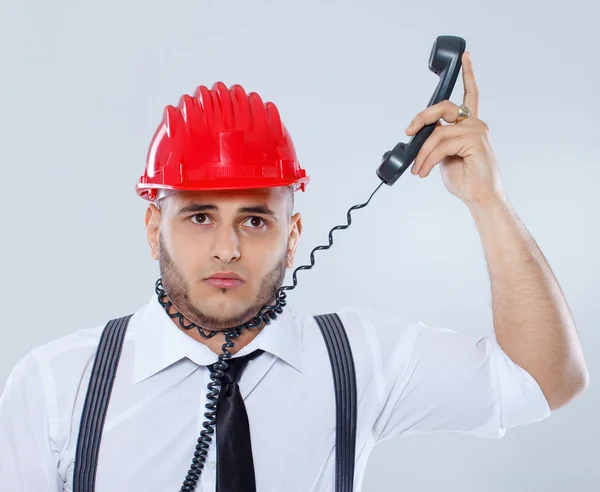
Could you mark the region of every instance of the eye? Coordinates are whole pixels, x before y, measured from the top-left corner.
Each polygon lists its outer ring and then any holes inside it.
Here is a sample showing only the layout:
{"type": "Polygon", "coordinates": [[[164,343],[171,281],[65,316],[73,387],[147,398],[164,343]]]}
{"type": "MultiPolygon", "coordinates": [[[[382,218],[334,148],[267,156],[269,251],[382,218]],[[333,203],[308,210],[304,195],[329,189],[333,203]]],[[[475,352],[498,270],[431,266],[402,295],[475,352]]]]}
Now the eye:
{"type": "Polygon", "coordinates": [[[200,213],[201,214],[196,214],[191,217],[193,223],[201,225],[206,225],[210,223],[206,221],[210,218],[209,217],[208,214],[200,213]],[[199,221],[195,221],[194,219],[196,218],[200,218],[202,219],[199,221]],[[205,219],[206,220],[201,220],[203,219],[205,219]]]}
{"type": "Polygon", "coordinates": [[[260,228],[261,226],[266,224],[264,220],[261,217],[253,216],[247,219],[244,223],[245,224],[249,222],[252,224],[248,227],[255,228],[260,228]]]}

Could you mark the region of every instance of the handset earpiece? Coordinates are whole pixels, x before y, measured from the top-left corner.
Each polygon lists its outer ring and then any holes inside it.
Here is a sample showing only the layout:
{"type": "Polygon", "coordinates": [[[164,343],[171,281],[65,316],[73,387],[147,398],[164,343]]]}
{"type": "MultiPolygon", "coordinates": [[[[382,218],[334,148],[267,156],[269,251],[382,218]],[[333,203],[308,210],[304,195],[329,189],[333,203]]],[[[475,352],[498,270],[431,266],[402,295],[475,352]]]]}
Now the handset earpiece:
{"type": "MultiPolygon", "coordinates": [[[[434,43],[429,60],[429,69],[441,78],[427,106],[431,106],[450,98],[456,82],[461,66],[462,56],[466,47],[466,42],[463,38],[454,36],[439,36],[434,43]]],[[[399,178],[415,159],[421,147],[434,130],[437,123],[425,126],[420,130],[406,143],[400,142],[394,148],[383,155],[382,162],[377,170],[378,177],[386,184],[390,186],[399,178]]]]}

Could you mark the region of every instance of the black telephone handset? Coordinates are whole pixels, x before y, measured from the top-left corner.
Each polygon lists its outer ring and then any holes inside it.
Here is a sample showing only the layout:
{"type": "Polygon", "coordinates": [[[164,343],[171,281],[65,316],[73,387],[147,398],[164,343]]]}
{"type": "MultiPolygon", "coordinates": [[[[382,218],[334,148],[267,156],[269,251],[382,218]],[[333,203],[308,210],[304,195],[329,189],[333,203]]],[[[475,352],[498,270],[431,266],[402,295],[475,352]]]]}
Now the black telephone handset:
{"type": "MultiPolygon", "coordinates": [[[[462,56],[466,47],[466,42],[463,38],[454,36],[439,36],[434,43],[429,60],[429,69],[441,78],[429,103],[428,107],[450,98],[456,82],[461,66],[462,56]]],[[[415,159],[421,147],[434,130],[437,122],[424,127],[413,136],[407,144],[400,142],[392,150],[385,153],[382,162],[377,170],[377,174],[384,183],[390,186],[399,178],[415,159]]]]}

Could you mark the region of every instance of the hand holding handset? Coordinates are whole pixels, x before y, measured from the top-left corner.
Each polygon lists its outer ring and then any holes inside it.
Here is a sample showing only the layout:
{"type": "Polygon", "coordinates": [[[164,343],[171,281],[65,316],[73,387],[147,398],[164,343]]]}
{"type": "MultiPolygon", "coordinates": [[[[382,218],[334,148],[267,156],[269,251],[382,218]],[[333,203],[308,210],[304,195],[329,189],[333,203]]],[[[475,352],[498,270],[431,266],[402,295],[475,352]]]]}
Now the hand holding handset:
{"type": "MultiPolygon", "coordinates": [[[[433,46],[429,60],[429,69],[441,78],[429,103],[428,107],[450,98],[456,82],[461,66],[462,56],[466,47],[466,42],[463,38],[452,36],[439,36],[433,46]]],[[[399,178],[415,159],[424,143],[434,130],[437,122],[424,127],[413,136],[407,144],[400,142],[392,150],[385,153],[381,164],[377,170],[377,174],[384,183],[390,186],[399,178]]]]}

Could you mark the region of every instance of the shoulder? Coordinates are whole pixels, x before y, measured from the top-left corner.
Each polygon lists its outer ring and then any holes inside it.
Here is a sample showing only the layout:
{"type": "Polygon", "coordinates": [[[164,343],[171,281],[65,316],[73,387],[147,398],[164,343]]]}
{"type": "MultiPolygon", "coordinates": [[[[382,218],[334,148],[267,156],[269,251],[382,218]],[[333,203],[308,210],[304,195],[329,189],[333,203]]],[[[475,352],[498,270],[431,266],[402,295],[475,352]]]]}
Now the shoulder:
{"type": "Polygon", "coordinates": [[[93,352],[98,342],[105,325],[96,325],[82,328],[70,334],[60,337],[38,346],[30,351],[29,355],[43,363],[49,364],[62,359],[74,356],[81,353],[93,352]]]}
{"type": "Polygon", "coordinates": [[[26,353],[11,370],[9,377],[9,381],[21,381],[25,379],[45,379],[52,374],[57,367],[63,365],[71,366],[66,361],[89,358],[93,353],[102,331],[103,326],[83,328],[65,336],[60,337],[37,346],[26,353]]]}
{"type": "MultiPolygon", "coordinates": [[[[81,379],[93,362],[101,335],[106,325],[104,322],[100,325],[84,327],[67,335],[55,339],[40,345],[29,351],[17,364],[11,373],[12,378],[39,378],[41,384],[47,387],[56,387],[58,382],[60,386],[69,381],[75,382],[81,379]]],[[[134,330],[128,330],[125,341],[131,340],[134,335],[134,330]]]]}
{"type": "Polygon", "coordinates": [[[421,321],[415,319],[405,314],[359,306],[344,306],[335,310],[349,333],[361,334],[365,336],[387,341],[396,340],[407,337],[411,338],[415,338],[424,325],[421,321]]]}
{"type": "Polygon", "coordinates": [[[53,373],[59,371],[66,370],[73,372],[76,368],[84,366],[93,358],[105,325],[105,324],[95,326],[85,327],[65,336],[60,337],[39,346],[30,351],[29,356],[35,359],[41,367],[48,369],[53,373]]]}
{"type": "Polygon", "coordinates": [[[406,315],[359,306],[343,306],[327,312],[311,314],[302,313],[296,318],[305,324],[308,318],[321,314],[336,313],[344,327],[354,352],[368,350],[371,356],[387,358],[395,352],[401,352],[405,354],[410,354],[422,329],[427,327],[422,322],[406,315]]]}

